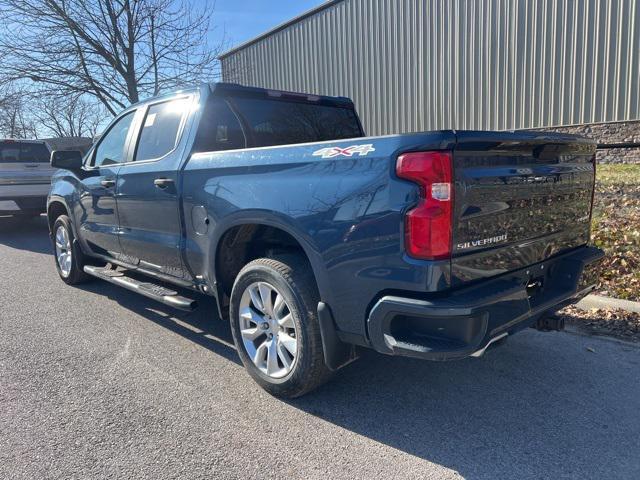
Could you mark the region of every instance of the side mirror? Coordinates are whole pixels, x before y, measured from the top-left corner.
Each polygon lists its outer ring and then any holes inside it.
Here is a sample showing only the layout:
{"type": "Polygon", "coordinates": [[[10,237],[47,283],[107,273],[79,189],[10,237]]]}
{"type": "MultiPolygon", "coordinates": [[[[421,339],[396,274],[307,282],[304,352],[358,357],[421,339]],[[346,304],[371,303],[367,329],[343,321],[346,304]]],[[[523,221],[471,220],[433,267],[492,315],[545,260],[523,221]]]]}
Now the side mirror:
{"type": "Polygon", "coordinates": [[[51,154],[50,161],[51,167],[70,170],[77,170],[82,168],[83,164],[83,157],[81,151],[71,150],[66,151],[64,150],[55,150],[51,154]]]}

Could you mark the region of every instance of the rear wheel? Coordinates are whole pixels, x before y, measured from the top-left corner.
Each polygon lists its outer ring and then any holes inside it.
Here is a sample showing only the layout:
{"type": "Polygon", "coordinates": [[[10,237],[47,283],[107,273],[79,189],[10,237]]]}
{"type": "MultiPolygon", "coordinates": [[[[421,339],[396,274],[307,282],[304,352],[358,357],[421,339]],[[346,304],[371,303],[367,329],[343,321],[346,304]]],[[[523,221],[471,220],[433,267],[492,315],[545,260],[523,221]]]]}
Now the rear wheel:
{"type": "Polygon", "coordinates": [[[298,255],[287,255],[276,258],[263,258],[252,261],[241,270],[237,277],[231,294],[230,317],[234,341],[240,357],[247,371],[260,386],[273,395],[291,398],[301,396],[325,382],[330,376],[330,370],[325,366],[316,309],[319,299],[315,282],[306,259],[298,255]]]}
{"type": "Polygon", "coordinates": [[[83,269],[86,263],[85,258],[75,240],[69,218],[65,215],[60,215],[55,222],[52,231],[56,265],[59,275],[64,282],[71,285],[81,283],[87,280],[90,277],[85,273],[83,269]]]}

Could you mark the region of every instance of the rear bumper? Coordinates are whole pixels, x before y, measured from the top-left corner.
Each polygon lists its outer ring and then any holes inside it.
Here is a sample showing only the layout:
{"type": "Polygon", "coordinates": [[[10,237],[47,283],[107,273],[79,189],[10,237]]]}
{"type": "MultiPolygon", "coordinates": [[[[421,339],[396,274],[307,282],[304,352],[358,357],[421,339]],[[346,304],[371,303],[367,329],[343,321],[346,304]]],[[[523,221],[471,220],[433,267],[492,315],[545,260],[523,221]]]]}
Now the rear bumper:
{"type": "Polygon", "coordinates": [[[21,196],[6,196],[0,195],[0,215],[12,215],[24,213],[42,213],[46,212],[46,206],[47,198],[46,194],[43,196],[29,196],[25,197],[21,196]]]}
{"type": "Polygon", "coordinates": [[[46,210],[47,197],[51,186],[50,182],[39,182],[41,183],[0,184],[0,215],[10,215],[24,213],[44,213],[46,210]]]}
{"type": "Polygon", "coordinates": [[[374,349],[381,353],[408,356],[432,360],[452,360],[480,354],[491,343],[532,324],[540,317],[578,300],[594,289],[599,273],[599,265],[604,255],[602,251],[593,247],[581,247],[568,253],[508,274],[457,290],[446,296],[427,300],[390,296],[383,297],[372,308],[367,323],[368,336],[374,349]]]}

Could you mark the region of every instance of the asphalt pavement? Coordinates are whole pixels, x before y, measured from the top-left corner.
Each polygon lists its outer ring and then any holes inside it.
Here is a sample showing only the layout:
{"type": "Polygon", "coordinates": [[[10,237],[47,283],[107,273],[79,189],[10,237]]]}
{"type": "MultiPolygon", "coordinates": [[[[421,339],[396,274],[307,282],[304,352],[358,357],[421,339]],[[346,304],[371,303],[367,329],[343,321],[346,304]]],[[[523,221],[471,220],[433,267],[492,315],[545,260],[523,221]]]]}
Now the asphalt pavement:
{"type": "Polygon", "coordinates": [[[369,353],[337,374],[331,383],[300,399],[285,402],[269,396],[253,383],[239,363],[227,324],[217,319],[211,302],[202,297],[198,312],[182,313],[98,280],[79,287],[69,287],[58,279],[50,251],[45,219],[22,221],[0,217],[0,479],[145,478],[153,479],[244,478],[461,478],[474,479],[583,478],[640,479],[640,348],[620,342],[568,333],[523,332],[481,358],[448,363],[430,363],[369,353]]]}

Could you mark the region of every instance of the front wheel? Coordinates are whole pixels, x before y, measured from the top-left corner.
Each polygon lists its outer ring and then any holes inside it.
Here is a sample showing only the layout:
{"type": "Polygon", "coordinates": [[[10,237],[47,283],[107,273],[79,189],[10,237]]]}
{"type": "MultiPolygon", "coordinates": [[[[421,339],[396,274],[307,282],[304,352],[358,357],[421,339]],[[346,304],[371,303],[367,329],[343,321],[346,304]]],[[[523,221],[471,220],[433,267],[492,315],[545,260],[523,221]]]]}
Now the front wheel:
{"type": "Polygon", "coordinates": [[[86,281],[89,277],[83,270],[85,263],[85,257],[79,247],[74,237],[69,217],[62,215],[55,220],[52,232],[52,238],[54,245],[54,251],[57,271],[61,279],[66,283],[70,285],[78,284],[86,281]]]}
{"type": "Polygon", "coordinates": [[[284,255],[277,258],[263,258],[252,261],[241,270],[236,279],[231,296],[230,315],[233,338],[240,357],[247,371],[260,386],[273,395],[290,398],[301,396],[325,382],[330,376],[330,370],[325,366],[317,314],[319,297],[314,279],[307,261],[299,255],[284,255]]]}

